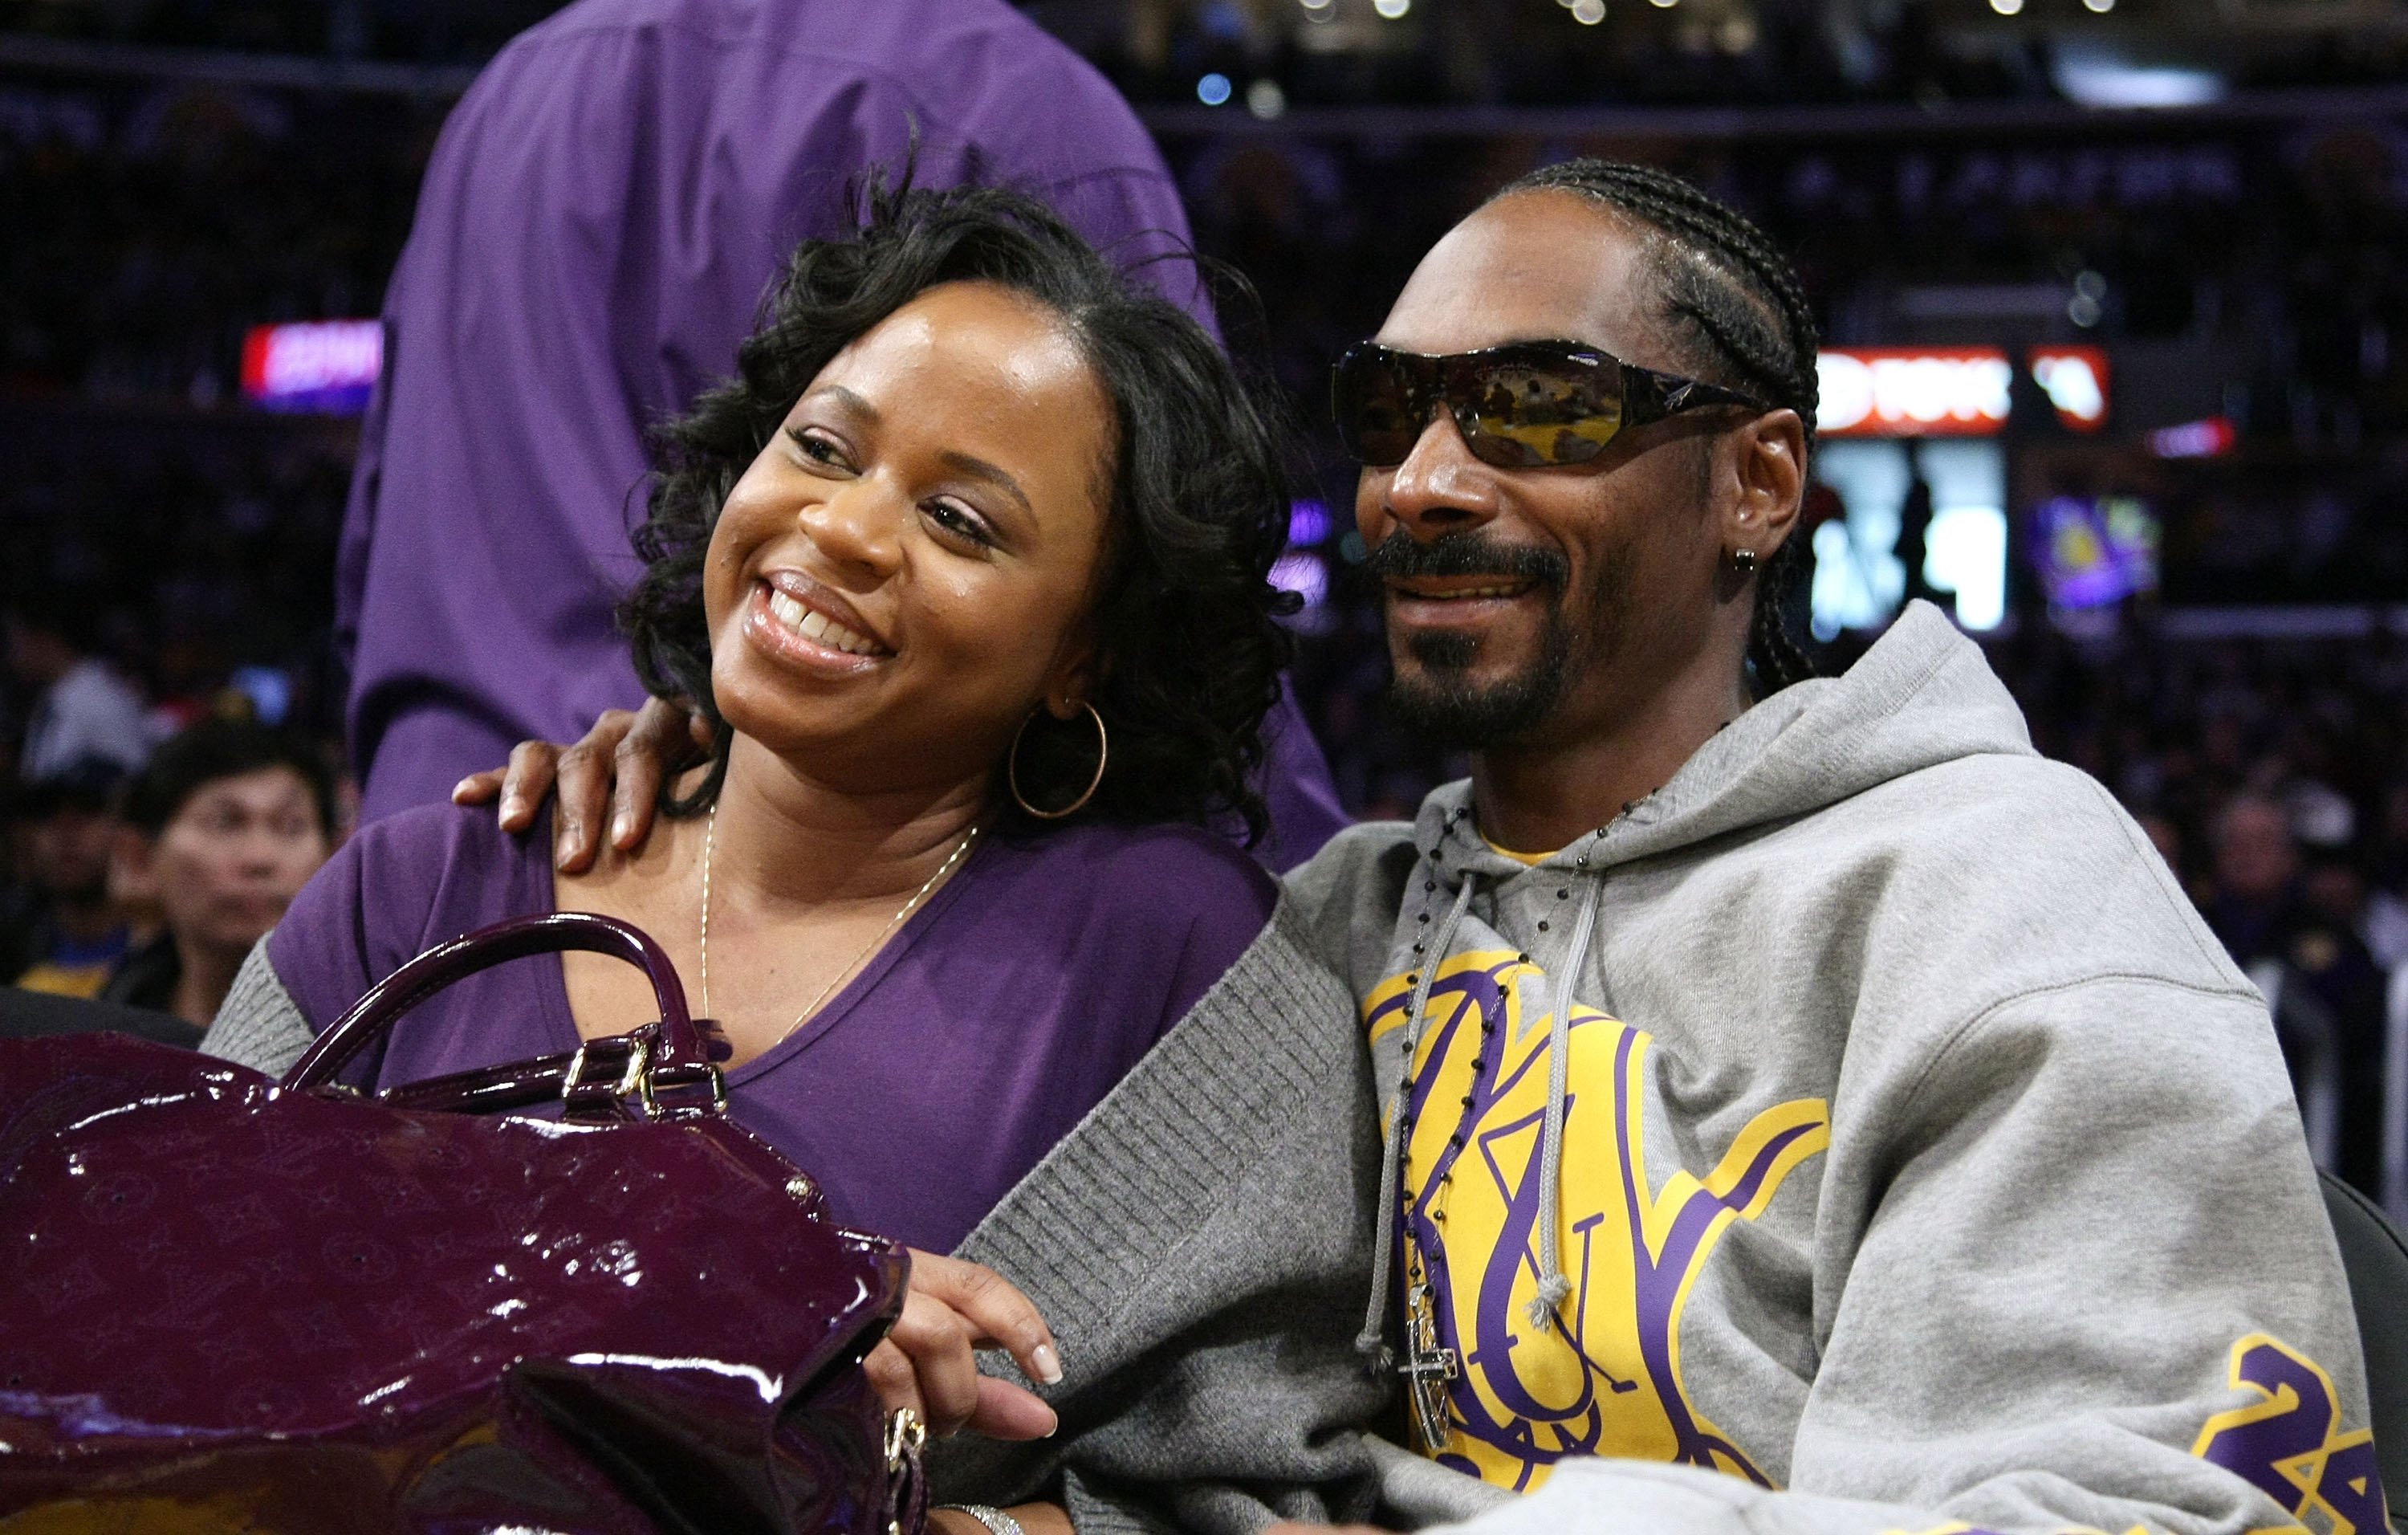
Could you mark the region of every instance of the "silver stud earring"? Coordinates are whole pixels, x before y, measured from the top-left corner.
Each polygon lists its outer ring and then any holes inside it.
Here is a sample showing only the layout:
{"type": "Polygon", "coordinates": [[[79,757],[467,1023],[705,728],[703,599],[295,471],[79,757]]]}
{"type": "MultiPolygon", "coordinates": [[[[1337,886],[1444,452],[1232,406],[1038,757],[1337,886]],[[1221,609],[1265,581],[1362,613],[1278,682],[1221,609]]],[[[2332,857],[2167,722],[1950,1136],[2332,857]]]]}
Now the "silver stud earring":
{"type": "Polygon", "coordinates": [[[1752,574],[1756,570],[1758,561],[1756,552],[1744,549],[1732,552],[1729,556],[1730,563],[1736,571],[1742,576],[1752,574]]]}

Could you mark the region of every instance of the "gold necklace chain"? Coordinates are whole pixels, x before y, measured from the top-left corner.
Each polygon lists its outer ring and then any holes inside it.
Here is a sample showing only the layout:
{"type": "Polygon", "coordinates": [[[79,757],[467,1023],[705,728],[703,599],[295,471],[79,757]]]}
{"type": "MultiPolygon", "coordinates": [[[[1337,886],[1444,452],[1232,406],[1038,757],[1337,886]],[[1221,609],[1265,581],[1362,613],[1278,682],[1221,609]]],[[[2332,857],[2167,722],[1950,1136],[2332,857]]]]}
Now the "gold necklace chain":
{"type": "MultiPolygon", "coordinates": [[[[968,851],[981,833],[982,826],[975,821],[942,864],[882,928],[796,1017],[780,1038],[790,1035],[810,1018],[840,983],[847,980],[923,902],[968,851]]],[[[709,949],[711,872],[715,855],[715,832],[718,805],[715,800],[707,820],[705,856],[703,864],[699,936],[702,1015],[711,1016],[709,949]]]]}

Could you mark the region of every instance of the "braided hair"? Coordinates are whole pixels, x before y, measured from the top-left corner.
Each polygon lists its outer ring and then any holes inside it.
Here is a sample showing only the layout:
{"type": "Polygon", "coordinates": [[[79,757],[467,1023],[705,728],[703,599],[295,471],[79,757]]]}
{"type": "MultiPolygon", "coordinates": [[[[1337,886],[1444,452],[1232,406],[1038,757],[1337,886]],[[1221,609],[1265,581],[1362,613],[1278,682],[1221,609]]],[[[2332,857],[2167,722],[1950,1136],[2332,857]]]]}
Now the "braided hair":
{"type": "MultiPolygon", "coordinates": [[[[1684,179],[1648,166],[1583,157],[1539,168],[1506,185],[1495,197],[1539,190],[1569,191],[1604,204],[1658,235],[1649,252],[1670,321],[1684,332],[1701,357],[1700,377],[1798,411],[1812,452],[1818,395],[1817,327],[1793,265],[1752,222],[1684,179]]],[[[1813,674],[1813,663],[1784,620],[1787,600],[1806,570],[1807,540],[1794,535],[1763,565],[1758,577],[1746,660],[1761,692],[1769,694],[1813,674]]]]}

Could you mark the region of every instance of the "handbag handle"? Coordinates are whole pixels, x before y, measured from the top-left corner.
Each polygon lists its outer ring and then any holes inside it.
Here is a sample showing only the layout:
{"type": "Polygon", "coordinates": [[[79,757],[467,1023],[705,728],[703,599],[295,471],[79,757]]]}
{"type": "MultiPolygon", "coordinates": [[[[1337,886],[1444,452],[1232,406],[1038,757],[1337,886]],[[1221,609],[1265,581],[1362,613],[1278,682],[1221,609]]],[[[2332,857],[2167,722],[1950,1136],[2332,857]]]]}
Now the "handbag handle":
{"type": "Polygon", "coordinates": [[[413,1008],[450,985],[499,964],[545,953],[583,951],[620,958],[645,970],[660,1010],[660,1021],[641,1073],[648,1108],[660,1089],[709,1083],[715,1103],[724,1103],[720,1075],[689,1012],[681,979],[665,951],[647,933],[622,920],[594,912],[560,911],[511,919],[449,940],[411,959],[379,983],[322,1034],[281,1080],[283,1089],[300,1091],[323,1086],[413,1008]]]}

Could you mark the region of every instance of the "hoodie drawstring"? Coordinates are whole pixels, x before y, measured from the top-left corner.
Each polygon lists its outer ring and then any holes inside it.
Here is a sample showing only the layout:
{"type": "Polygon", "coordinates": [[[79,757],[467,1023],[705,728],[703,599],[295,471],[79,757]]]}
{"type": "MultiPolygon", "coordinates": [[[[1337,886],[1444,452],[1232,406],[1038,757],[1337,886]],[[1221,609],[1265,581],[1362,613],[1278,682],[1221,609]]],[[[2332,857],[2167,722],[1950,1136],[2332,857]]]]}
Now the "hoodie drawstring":
{"type": "Polygon", "coordinates": [[[1392,1250],[1396,1244],[1400,1177],[1414,1065],[1427,1002],[1440,966],[1448,954],[1473,896],[1474,877],[1465,874],[1450,911],[1425,952],[1407,1016],[1402,1040],[1403,1067],[1383,1147],[1372,1284],[1364,1327],[1354,1342],[1358,1354],[1375,1359],[1383,1370],[1391,1361],[1385,1343],[1387,1295],[1393,1269],[1392,1250]]]}
{"type": "Polygon", "coordinates": [[[1570,1010],[1598,917],[1604,881],[1600,877],[1590,881],[1574,927],[1550,1017],[1548,1096],[1537,1154],[1541,1170],[1540,1229],[1540,1284],[1526,1313],[1530,1326],[1540,1330],[1560,1324],[1555,1311],[1570,1295],[1571,1284],[1561,1265],[1559,1227],[1563,1169],[1563,1128],[1567,1111],[1570,1010]]]}

